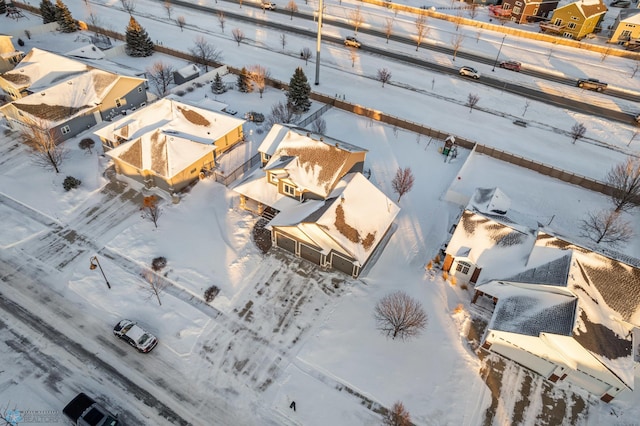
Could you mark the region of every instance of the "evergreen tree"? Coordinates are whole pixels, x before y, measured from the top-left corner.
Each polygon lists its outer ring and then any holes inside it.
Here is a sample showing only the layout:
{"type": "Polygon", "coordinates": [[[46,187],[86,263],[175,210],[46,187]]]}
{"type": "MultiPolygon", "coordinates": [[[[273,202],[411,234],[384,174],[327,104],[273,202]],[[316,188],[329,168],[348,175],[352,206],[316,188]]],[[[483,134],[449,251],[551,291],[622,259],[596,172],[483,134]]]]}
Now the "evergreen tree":
{"type": "Polygon", "coordinates": [[[60,28],[63,33],[71,33],[79,30],[79,26],[77,21],[72,17],[71,13],[65,4],[60,0],[56,0],[55,11],[55,16],[60,28]]]}
{"type": "Polygon", "coordinates": [[[53,3],[49,0],[43,0],[40,4],[40,12],[43,20],[43,24],[45,24],[57,21],[56,16],[56,8],[53,3]]]}
{"type": "Polygon", "coordinates": [[[126,30],[126,51],[127,55],[135,57],[145,57],[153,55],[154,45],[146,31],[143,29],[133,16],[131,16],[129,24],[126,30]]]}
{"type": "Polygon", "coordinates": [[[289,91],[287,94],[288,102],[297,113],[309,111],[311,104],[309,96],[311,89],[306,76],[301,67],[298,67],[290,81],[289,87],[289,91]]]}
{"type": "Polygon", "coordinates": [[[243,67],[240,74],[238,76],[237,82],[236,84],[239,91],[244,93],[248,93],[252,91],[253,87],[251,81],[251,77],[246,67],[243,67]]]}
{"type": "Polygon", "coordinates": [[[222,81],[222,80],[218,72],[216,75],[213,81],[211,88],[213,93],[216,94],[220,94],[224,93],[228,90],[222,81]]]}
{"type": "Polygon", "coordinates": [[[5,0],[0,0],[0,14],[2,14],[6,13],[7,6],[5,0]]]}

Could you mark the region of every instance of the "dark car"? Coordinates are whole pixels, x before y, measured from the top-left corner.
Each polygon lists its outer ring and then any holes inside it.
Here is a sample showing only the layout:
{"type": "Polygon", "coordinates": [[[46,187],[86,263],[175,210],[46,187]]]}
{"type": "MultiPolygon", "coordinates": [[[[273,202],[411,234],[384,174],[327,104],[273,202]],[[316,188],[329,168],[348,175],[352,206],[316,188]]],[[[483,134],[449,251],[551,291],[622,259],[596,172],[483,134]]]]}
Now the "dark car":
{"type": "Polygon", "coordinates": [[[503,61],[498,65],[502,68],[518,72],[521,70],[521,63],[516,61],[503,61]]]}
{"type": "Polygon", "coordinates": [[[607,88],[608,84],[593,78],[588,78],[584,79],[579,79],[577,82],[577,86],[585,89],[592,90],[600,92],[607,88]]]}
{"type": "Polygon", "coordinates": [[[126,319],[119,322],[114,328],[113,333],[118,337],[128,343],[139,351],[145,353],[149,352],[158,344],[158,339],[150,333],[146,331],[134,322],[126,319]]]}

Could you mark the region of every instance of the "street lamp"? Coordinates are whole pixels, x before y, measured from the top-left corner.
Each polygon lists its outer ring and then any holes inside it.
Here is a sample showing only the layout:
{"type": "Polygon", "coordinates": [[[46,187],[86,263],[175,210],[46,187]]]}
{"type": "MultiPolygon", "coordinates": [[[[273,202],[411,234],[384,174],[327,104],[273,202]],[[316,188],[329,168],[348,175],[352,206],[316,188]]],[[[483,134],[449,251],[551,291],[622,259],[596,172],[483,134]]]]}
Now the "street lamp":
{"type": "Polygon", "coordinates": [[[505,34],[501,42],[498,53],[495,60],[492,70],[494,73],[499,57],[504,41],[506,37],[506,35],[505,34]]]}
{"type": "Polygon", "coordinates": [[[99,268],[104,278],[106,284],[109,289],[111,289],[110,283],[109,283],[99,262],[97,256],[92,256],[90,259],[90,270],[94,270],[97,268],[99,268]]]}
{"type": "Polygon", "coordinates": [[[316,62],[315,77],[315,85],[319,85],[320,64],[321,42],[322,32],[321,34],[322,28],[322,20],[324,9],[323,0],[319,0],[318,13],[318,19],[317,42],[316,62]]]}

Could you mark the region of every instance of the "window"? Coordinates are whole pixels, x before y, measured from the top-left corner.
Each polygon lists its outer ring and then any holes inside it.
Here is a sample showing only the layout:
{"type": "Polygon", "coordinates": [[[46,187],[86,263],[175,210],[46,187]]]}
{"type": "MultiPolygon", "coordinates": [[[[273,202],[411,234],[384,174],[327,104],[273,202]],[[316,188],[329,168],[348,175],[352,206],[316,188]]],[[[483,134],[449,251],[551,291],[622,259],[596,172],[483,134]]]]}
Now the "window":
{"type": "Polygon", "coordinates": [[[562,19],[559,19],[559,18],[555,20],[553,24],[553,25],[560,26],[562,25],[562,19]]]}
{"type": "Polygon", "coordinates": [[[121,99],[116,99],[115,102],[116,107],[120,107],[122,106],[122,102],[121,99]]]}
{"type": "Polygon", "coordinates": [[[143,88],[142,87],[138,87],[138,93],[142,93],[143,92],[143,88]]]}
{"type": "Polygon", "coordinates": [[[295,196],[295,189],[293,186],[286,184],[283,185],[283,190],[285,194],[292,196],[295,196]]]}
{"type": "Polygon", "coordinates": [[[515,4],[515,6],[522,6],[522,2],[520,1],[516,1],[515,4]]]}
{"type": "Polygon", "coordinates": [[[278,180],[278,178],[274,173],[268,172],[269,182],[274,183],[272,184],[277,184],[278,180]]]}
{"type": "Polygon", "coordinates": [[[70,128],[67,124],[65,127],[64,125],[61,129],[62,134],[66,134],[70,132],[70,128]]]}
{"type": "Polygon", "coordinates": [[[513,13],[516,14],[520,14],[521,12],[521,8],[517,6],[516,5],[513,9],[513,13]]]}
{"type": "Polygon", "coordinates": [[[502,6],[503,10],[509,10],[511,6],[510,4],[506,3],[505,2],[502,6]]]}
{"type": "Polygon", "coordinates": [[[579,17],[575,16],[572,16],[571,19],[575,21],[579,21],[579,17]]]}
{"type": "Polygon", "coordinates": [[[456,271],[458,271],[466,275],[469,271],[471,266],[469,263],[465,262],[458,262],[456,266],[456,271]]]}
{"type": "Polygon", "coordinates": [[[569,30],[570,29],[574,29],[576,28],[576,24],[572,22],[571,21],[568,25],[569,30]]]}

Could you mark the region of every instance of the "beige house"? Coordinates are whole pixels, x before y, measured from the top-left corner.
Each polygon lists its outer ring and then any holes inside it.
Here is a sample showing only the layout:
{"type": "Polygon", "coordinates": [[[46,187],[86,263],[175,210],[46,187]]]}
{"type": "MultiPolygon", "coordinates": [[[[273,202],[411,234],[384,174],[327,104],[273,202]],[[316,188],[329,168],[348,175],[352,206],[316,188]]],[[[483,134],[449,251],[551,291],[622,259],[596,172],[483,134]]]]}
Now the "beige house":
{"type": "Polygon", "coordinates": [[[458,222],[447,246],[444,270],[474,285],[475,294],[472,303],[490,312],[491,317],[481,341],[482,348],[511,360],[543,376],[552,383],[566,383],[582,388],[608,402],[624,392],[633,391],[636,366],[640,360],[638,337],[640,333],[640,271],[638,267],[590,250],[544,232],[536,222],[522,224],[531,217],[513,210],[504,203],[491,203],[495,190],[486,188],[477,190],[458,222]]]}
{"type": "Polygon", "coordinates": [[[629,45],[629,43],[637,43],[640,39],[640,9],[635,8],[633,9],[621,9],[612,26],[610,40],[609,38],[609,43],[615,43],[621,45],[629,45]]]}
{"type": "Polygon", "coordinates": [[[13,69],[20,61],[24,56],[24,52],[15,49],[12,40],[12,36],[4,35],[0,34],[0,74],[1,74],[13,69]]]}
{"type": "Polygon", "coordinates": [[[197,180],[203,174],[214,168],[217,156],[226,151],[243,140],[243,128],[244,120],[232,117],[227,114],[212,111],[165,98],[127,115],[95,132],[102,142],[106,154],[113,159],[117,173],[142,183],[148,187],[158,187],[170,193],[179,192],[197,180]]]}

